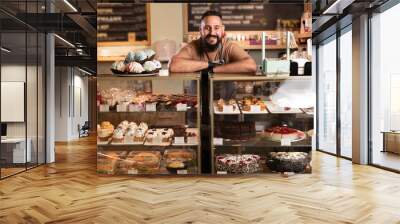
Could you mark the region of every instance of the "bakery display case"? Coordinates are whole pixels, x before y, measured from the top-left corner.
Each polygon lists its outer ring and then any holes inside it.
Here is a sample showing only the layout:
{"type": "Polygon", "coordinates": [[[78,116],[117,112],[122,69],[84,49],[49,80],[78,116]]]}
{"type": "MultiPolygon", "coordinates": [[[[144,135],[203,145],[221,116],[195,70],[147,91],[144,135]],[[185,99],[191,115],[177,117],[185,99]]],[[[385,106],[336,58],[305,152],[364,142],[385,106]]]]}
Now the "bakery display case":
{"type": "MultiPolygon", "coordinates": [[[[97,116],[97,170],[98,174],[119,175],[140,175],[197,174],[201,172],[200,137],[199,85],[199,74],[172,74],[168,76],[133,74],[121,76],[114,74],[99,74],[97,78],[98,91],[97,96],[98,111],[97,116]]],[[[114,64],[106,66],[114,69],[114,64]]]]}
{"type": "Polygon", "coordinates": [[[312,171],[310,166],[313,128],[314,101],[315,97],[310,88],[312,81],[310,76],[292,76],[288,77],[239,75],[231,74],[210,74],[210,93],[211,143],[212,171],[217,174],[237,174],[283,172],[308,173],[312,171]]]}

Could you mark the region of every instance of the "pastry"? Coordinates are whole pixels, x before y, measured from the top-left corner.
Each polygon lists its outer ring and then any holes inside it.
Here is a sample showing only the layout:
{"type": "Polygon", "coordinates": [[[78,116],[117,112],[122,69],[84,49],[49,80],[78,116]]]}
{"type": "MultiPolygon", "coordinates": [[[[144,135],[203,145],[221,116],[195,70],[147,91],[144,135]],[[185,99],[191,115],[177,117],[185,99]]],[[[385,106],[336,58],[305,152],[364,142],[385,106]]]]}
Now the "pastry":
{"type": "Polygon", "coordinates": [[[100,173],[109,174],[113,174],[116,172],[117,166],[117,162],[121,159],[119,158],[125,155],[124,152],[119,153],[117,152],[99,152],[97,155],[97,172],[100,173]]]}
{"type": "Polygon", "coordinates": [[[122,143],[124,139],[124,131],[120,128],[118,128],[114,130],[112,138],[113,143],[122,143]]]}
{"type": "Polygon", "coordinates": [[[129,154],[127,158],[130,158],[132,161],[132,167],[142,172],[146,172],[155,171],[159,169],[160,164],[161,156],[160,152],[156,151],[134,151],[129,154]]]}
{"type": "Polygon", "coordinates": [[[128,72],[133,73],[139,74],[143,72],[144,70],[144,69],[140,63],[136,62],[130,62],[127,66],[127,70],[128,72]]]}
{"type": "Polygon", "coordinates": [[[266,133],[267,138],[273,141],[277,141],[279,142],[283,139],[285,139],[291,141],[301,138],[304,133],[296,129],[290,128],[289,128],[286,126],[277,126],[275,127],[269,128],[265,130],[265,135],[266,133]]]}
{"type": "Polygon", "coordinates": [[[267,108],[264,101],[263,102],[260,98],[256,98],[251,96],[249,97],[244,97],[242,101],[241,102],[242,106],[242,110],[247,112],[251,111],[251,107],[252,105],[256,105],[260,106],[260,110],[262,111],[266,111],[267,109],[267,108]]]}
{"type": "Polygon", "coordinates": [[[270,169],[277,172],[304,172],[310,161],[310,159],[307,153],[303,152],[271,152],[267,160],[267,164],[270,169]]]}
{"type": "Polygon", "coordinates": [[[245,154],[241,155],[233,154],[226,154],[224,155],[220,155],[216,156],[216,165],[217,171],[226,171],[227,173],[238,174],[255,173],[260,171],[260,156],[251,154],[245,154]]]}
{"type": "Polygon", "coordinates": [[[162,67],[162,65],[160,61],[156,60],[152,60],[152,61],[156,67],[156,69],[161,69],[162,67]]]}
{"type": "Polygon", "coordinates": [[[145,122],[141,122],[139,125],[139,129],[140,128],[146,131],[148,130],[148,126],[145,122]]]}
{"type": "Polygon", "coordinates": [[[150,49],[145,49],[144,51],[147,57],[147,60],[153,60],[153,59],[155,56],[156,52],[154,50],[150,49]]]}
{"type": "Polygon", "coordinates": [[[136,129],[136,132],[134,138],[134,142],[143,142],[145,138],[145,136],[147,129],[144,129],[140,127],[136,129]]]}
{"type": "Polygon", "coordinates": [[[132,52],[129,52],[125,59],[125,63],[127,64],[131,62],[134,62],[135,60],[135,52],[131,51],[132,52]]]}
{"type": "Polygon", "coordinates": [[[194,159],[194,155],[192,151],[184,149],[169,149],[165,151],[164,157],[167,161],[170,160],[174,160],[189,161],[194,159]]]}
{"type": "Polygon", "coordinates": [[[113,63],[111,67],[112,70],[120,73],[124,73],[126,70],[126,66],[124,62],[125,61],[117,61],[113,63]]]}
{"type": "Polygon", "coordinates": [[[135,57],[134,57],[136,62],[143,63],[144,63],[144,62],[147,58],[147,54],[143,51],[139,51],[135,53],[135,57]]]}
{"type": "Polygon", "coordinates": [[[126,132],[124,136],[124,142],[126,143],[130,143],[134,142],[134,138],[136,134],[137,127],[129,127],[126,132]]]}
{"type": "Polygon", "coordinates": [[[114,130],[114,126],[109,122],[108,121],[104,121],[99,125],[97,125],[97,134],[100,141],[108,141],[111,136],[112,135],[114,130]]]}
{"type": "Polygon", "coordinates": [[[127,120],[125,120],[121,122],[118,126],[118,128],[120,128],[124,131],[126,131],[127,127],[128,129],[129,123],[127,120]]]}
{"type": "Polygon", "coordinates": [[[231,100],[226,101],[223,99],[219,99],[216,104],[217,110],[221,112],[222,112],[224,108],[224,106],[228,106],[232,107],[231,111],[235,111],[237,110],[236,101],[233,99],[229,99],[231,100]]]}
{"type": "Polygon", "coordinates": [[[144,70],[147,72],[152,72],[156,70],[157,69],[155,64],[151,61],[146,61],[143,65],[144,70]]]}

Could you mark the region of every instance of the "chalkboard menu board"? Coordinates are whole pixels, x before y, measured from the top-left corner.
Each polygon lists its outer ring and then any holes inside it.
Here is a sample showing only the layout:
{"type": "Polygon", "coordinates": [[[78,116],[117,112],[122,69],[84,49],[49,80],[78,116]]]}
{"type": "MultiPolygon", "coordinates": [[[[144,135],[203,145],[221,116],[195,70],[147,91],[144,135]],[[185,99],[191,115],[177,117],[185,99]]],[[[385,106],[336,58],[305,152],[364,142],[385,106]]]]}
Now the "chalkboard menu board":
{"type": "Polygon", "coordinates": [[[132,41],[144,41],[148,40],[147,31],[147,15],[146,4],[126,3],[106,3],[97,3],[97,40],[100,42],[109,42],[132,41]]]}
{"type": "Polygon", "coordinates": [[[296,30],[300,28],[300,21],[303,11],[304,4],[300,3],[293,4],[265,3],[192,3],[187,6],[188,12],[188,32],[195,32],[199,30],[201,17],[203,13],[209,10],[214,10],[220,12],[223,18],[223,22],[227,31],[247,31],[270,30],[274,30],[279,29],[278,24],[283,30],[284,28],[296,30]]]}

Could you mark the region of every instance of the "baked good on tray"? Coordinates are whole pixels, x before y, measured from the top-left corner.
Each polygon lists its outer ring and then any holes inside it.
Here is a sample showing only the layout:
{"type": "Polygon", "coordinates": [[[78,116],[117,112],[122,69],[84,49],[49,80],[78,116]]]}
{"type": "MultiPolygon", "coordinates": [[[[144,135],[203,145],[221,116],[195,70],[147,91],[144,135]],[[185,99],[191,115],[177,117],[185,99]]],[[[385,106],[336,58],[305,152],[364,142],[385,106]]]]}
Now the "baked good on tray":
{"type": "Polygon", "coordinates": [[[227,106],[232,107],[232,111],[236,111],[238,109],[237,106],[236,101],[233,99],[228,100],[220,99],[216,102],[216,104],[217,110],[221,112],[223,111],[224,106],[227,106]]]}
{"type": "Polygon", "coordinates": [[[113,133],[112,140],[113,143],[123,143],[124,137],[124,132],[122,128],[116,128],[113,133]]]}
{"type": "Polygon", "coordinates": [[[252,105],[256,105],[260,106],[260,110],[262,111],[266,111],[267,109],[265,102],[263,101],[259,98],[256,98],[251,96],[249,97],[244,97],[243,100],[240,101],[242,106],[242,110],[245,111],[251,111],[251,107],[252,105]]]}
{"type": "Polygon", "coordinates": [[[147,56],[146,52],[142,51],[137,51],[135,54],[135,61],[141,63],[141,64],[145,62],[147,58],[147,56]]]}
{"type": "Polygon", "coordinates": [[[278,172],[304,172],[306,168],[310,161],[310,159],[308,153],[302,152],[271,152],[268,157],[267,160],[267,166],[272,170],[278,172]]]}
{"type": "Polygon", "coordinates": [[[245,154],[241,155],[237,154],[224,154],[222,155],[217,155],[216,158],[216,167],[217,171],[225,171],[228,173],[235,174],[239,174],[256,173],[260,171],[260,157],[259,155],[249,154],[245,154]]]}
{"type": "Polygon", "coordinates": [[[112,135],[114,130],[114,126],[108,121],[104,121],[99,125],[97,125],[97,134],[100,141],[108,141],[109,139],[112,135]]]}
{"type": "Polygon", "coordinates": [[[120,74],[125,73],[127,68],[125,62],[123,61],[117,61],[112,64],[111,69],[114,73],[120,74]]]}
{"type": "Polygon", "coordinates": [[[124,62],[127,64],[131,62],[134,62],[135,60],[135,52],[132,51],[128,53],[126,57],[124,62]]]}
{"type": "Polygon", "coordinates": [[[195,155],[193,151],[188,149],[167,149],[164,154],[164,158],[167,170],[171,173],[177,173],[178,170],[182,170],[195,165],[195,155]]]}
{"type": "Polygon", "coordinates": [[[127,64],[127,71],[130,73],[134,73],[139,74],[143,72],[144,72],[144,68],[143,67],[140,63],[136,62],[131,62],[127,64]]]}
{"type": "Polygon", "coordinates": [[[159,170],[161,157],[161,153],[158,151],[131,151],[127,157],[127,159],[129,159],[131,163],[131,167],[145,173],[154,171],[159,170]]]}
{"type": "Polygon", "coordinates": [[[147,60],[153,60],[156,54],[156,52],[154,50],[150,49],[145,49],[144,52],[146,54],[147,60]]]}
{"type": "Polygon", "coordinates": [[[248,121],[250,122],[221,122],[216,125],[216,136],[221,137],[225,139],[238,140],[246,140],[248,139],[256,136],[255,122],[254,122],[248,121]]]}
{"type": "Polygon", "coordinates": [[[98,152],[97,157],[97,171],[98,173],[109,174],[113,174],[115,173],[117,169],[118,161],[126,155],[126,153],[124,152],[98,152]]]}
{"type": "Polygon", "coordinates": [[[285,126],[274,126],[276,127],[268,128],[265,130],[265,134],[267,138],[273,141],[278,141],[279,143],[283,139],[290,141],[294,141],[297,140],[302,139],[305,137],[305,133],[299,130],[285,126]]]}

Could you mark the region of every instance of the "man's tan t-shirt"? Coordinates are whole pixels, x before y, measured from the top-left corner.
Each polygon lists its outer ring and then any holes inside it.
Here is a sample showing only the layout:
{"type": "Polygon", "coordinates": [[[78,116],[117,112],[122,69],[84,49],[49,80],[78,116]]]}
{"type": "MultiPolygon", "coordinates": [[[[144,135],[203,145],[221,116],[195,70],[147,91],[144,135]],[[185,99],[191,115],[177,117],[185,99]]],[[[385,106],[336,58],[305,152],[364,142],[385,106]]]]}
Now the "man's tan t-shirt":
{"type": "Polygon", "coordinates": [[[199,39],[193,41],[189,43],[184,47],[183,47],[179,53],[180,57],[193,60],[206,61],[222,61],[226,64],[241,60],[248,57],[250,56],[241,48],[236,44],[232,42],[225,39],[222,40],[221,45],[216,51],[215,57],[210,52],[208,59],[206,52],[202,49],[201,40],[199,39]]]}

